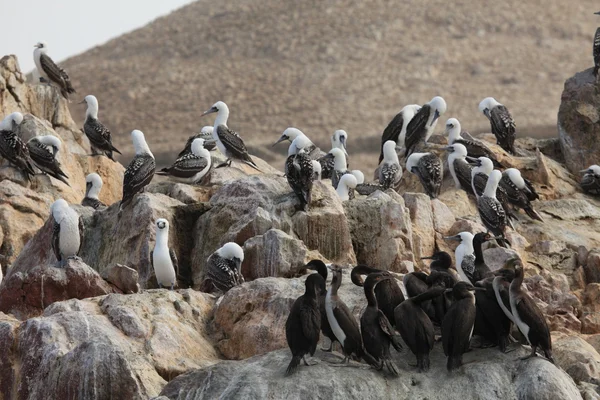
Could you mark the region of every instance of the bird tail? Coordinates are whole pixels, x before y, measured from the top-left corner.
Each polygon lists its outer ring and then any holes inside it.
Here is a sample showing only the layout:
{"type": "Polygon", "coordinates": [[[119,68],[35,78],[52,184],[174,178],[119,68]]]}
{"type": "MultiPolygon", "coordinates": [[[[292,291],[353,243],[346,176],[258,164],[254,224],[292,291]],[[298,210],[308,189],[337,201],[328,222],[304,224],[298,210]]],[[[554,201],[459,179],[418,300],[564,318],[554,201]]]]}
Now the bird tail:
{"type": "Polygon", "coordinates": [[[162,168],[161,170],[156,172],[157,175],[168,175],[169,173],[169,168],[162,168]]]}
{"type": "Polygon", "coordinates": [[[363,348],[361,354],[357,355],[364,360],[370,365],[374,367],[375,369],[380,370],[383,368],[383,361],[375,359],[375,358],[366,351],[363,348]]]}
{"type": "Polygon", "coordinates": [[[458,356],[449,356],[447,360],[447,370],[450,371],[456,370],[462,366],[462,354],[458,356]]]}
{"type": "Polygon", "coordinates": [[[400,374],[398,368],[395,364],[391,359],[386,359],[385,361],[384,359],[384,364],[390,373],[394,375],[395,376],[399,376],[400,374]]]}
{"type": "Polygon", "coordinates": [[[285,376],[289,376],[296,372],[297,369],[302,358],[303,357],[297,356],[293,356],[286,370],[285,375],[285,376]]]}
{"type": "Polygon", "coordinates": [[[246,155],[246,158],[243,160],[242,161],[247,164],[254,168],[255,169],[260,172],[262,172],[254,162],[249,155],[246,155]]]}
{"type": "Polygon", "coordinates": [[[556,364],[554,359],[552,355],[552,350],[550,349],[543,349],[545,356],[552,364],[556,364]]]}
{"type": "Polygon", "coordinates": [[[417,356],[417,366],[419,371],[421,372],[425,372],[429,370],[430,366],[430,362],[429,355],[427,354],[420,354],[418,355],[417,356]]]}
{"type": "Polygon", "coordinates": [[[524,208],[524,210],[529,217],[533,219],[537,220],[541,222],[544,222],[542,218],[532,207],[527,207],[529,208],[524,208]]]}
{"type": "Polygon", "coordinates": [[[63,173],[57,173],[55,177],[55,178],[59,180],[65,184],[70,187],[70,185],[67,179],[68,177],[63,173]]]}

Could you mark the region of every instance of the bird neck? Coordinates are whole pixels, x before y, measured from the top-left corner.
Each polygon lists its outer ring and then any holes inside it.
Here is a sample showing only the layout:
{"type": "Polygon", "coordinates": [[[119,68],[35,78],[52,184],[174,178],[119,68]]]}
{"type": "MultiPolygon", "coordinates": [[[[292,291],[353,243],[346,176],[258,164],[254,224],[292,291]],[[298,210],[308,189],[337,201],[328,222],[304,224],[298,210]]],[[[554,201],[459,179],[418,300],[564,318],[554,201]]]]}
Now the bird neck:
{"type": "Polygon", "coordinates": [[[217,113],[217,116],[215,120],[214,127],[214,133],[219,125],[223,125],[227,126],[228,116],[229,116],[229,112],[228,108],[224,107],[221,107],[217,113]]]}
{"type": "Polygon", "coordinates": [[[347,167],[347,165],[345,155],[341,154],[334,157],[334,169],[337,171],[341,172],[346,171],[347,167]]]}
{"type": "Polygon", "coordinates": [[[91,185],[87,194],[86,193],[86,197],[98,200],[98,197],[101,189],[102,188],[95,185],[91,185]]]}
{"type": "Polygon", "coordinates": [[[376,297],[374,291],[376,284],[368,284],[364,286],[364,287],[365,294],[367,301],[369,307],[373,307],[378,308],[378,305],[376,297]]]}
{"type": "Polygon", "coordinates": [[[86,118],[89,117],[90,117],[94,119],[98,119],[98,106],[97,104],[89,103],[87,107],[86,114],[86,118]]]}
{"type": "Polygon", "coordinates": [[[478,241],[474,241],[473,245],[475,258],[475,263],[477,264],[484,263],[484,260],[482,248],[482,243],[478,241]]]}
{"type": "Polygon", "coordinates": [[[341,182],[339,182],[336,191],[342,201],[344,201],[349,200],[349,196],[348,194],[349,190],[345,183],[341,182]]]}
{"type": "Polygon", "coordinates": [[[486,185],[484,192],[484,196],[495,198],[496,198],[496,193],[498,185],[499,184],[495,180],[490,178],[487,182],[486,185]]]}
{"type": "Polygon", "coordinates": [[[473,245],[472,243],[464,242],[463,242],[457,247],[456,251],[457,255],[459,254],[464,258],[465,255],[469,255],[474,254],[474,250],[473,245]]]}
{"type": "Polygon", "coordinates": [[[339,276],[337,272],[333,274],[332,280],[330,288],[331,294],[331,296],[337,296],[337,293],[339,288],[341,284],[341,273],[339,276]]]}
{"type": "Polygon", "coordinates": [[[137,139],[139,140],[134,140],[134,146],[136,155],[148,154],[153,157],[154,157],[152,153],[149,148],[145,139],[137,139]]]}
{"type": "Polygon", "coordinates": [[[522,270],[520,273],[515,273],[515,276],[510,284],[510,289],[511,291],[520,290],[522,284],[524,279],[524,274],[522,270]]]}
{"type": "Polygon", "coordinates": [[[156,236],[156,245],[167,246],[168,246],[168,229],[161,229],[163,230],[158,230],[156,236]]]}
{"type": "Polygon", "coordinates": [[[448,131],[449,137],[449,144],[453,144],[456,140],[460,139],[460,129],[456,127],[453,128],[448,131]]]}

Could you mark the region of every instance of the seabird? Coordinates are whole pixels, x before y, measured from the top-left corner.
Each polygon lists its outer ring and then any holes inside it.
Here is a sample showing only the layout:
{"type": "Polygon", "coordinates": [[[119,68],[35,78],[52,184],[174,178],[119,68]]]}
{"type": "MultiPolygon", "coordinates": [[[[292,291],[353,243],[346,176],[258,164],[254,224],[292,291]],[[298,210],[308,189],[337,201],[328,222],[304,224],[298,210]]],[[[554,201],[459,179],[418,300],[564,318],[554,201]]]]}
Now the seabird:
{"type": "Polygon", "coordinates": [[[132,130],[131,135],[135,150],[135,156],[128,165],[124,173],[123,188],[123,196],[120,205],[121,212],[132,200],[137,193],[144,190],[145,186],[151,182],[155,172],[155,159],[147,144],[143,133],[138,130],[132,130]]]}
{"type": "Polygon", "coordinates": [[[493,170],[489,176],[483,195],[478,198],[477,206],[481,220],[485,226],[493,235],[497,237],[498,242],[501,246],[506,247],[506,240],[504,237],[504,233],[507,223],[507,217],[505,211],[496,196],[497,188],[503,174],[498,170],[493,170]]]}
{"type": "MultiPolygon", "coordinates": [[[[306,136],[303,132],[296,128],[289,127],[282,133],[280,137],[272,146],[274,146],[281,142],[286,141],[286,140],[291,142],[297,137],[302,135],[306,136]]],[[[316,160],[324,156],[326,154],[315,145],[309,138],[310,143],[305,150],[311,159],[316,160]]],[[[322,178],[328,178],[327,176],[322,178]]]]}
{"type": "Polygon", "coordinates": [[[156,238],[155,247],[151,255],[151,261],[159,287],[169,287],[172,291],[177,282],[176,274],[176,270],[178,270],[178,263],[176,255],[173,249],[169,247],[169,223],[166,219],[160,218],[156,220],[156,238]]]}
{"type": "Polygon", "coordinates": [[[355,177],[357,180],[357,184],[364,184],[365,177],[361,170],[351,170],[350,173],[355,176],[355,177]]]}
{"type": "Polygon", "coordinates": [[[381,369],[385,366],[391,374],[398,376],[399,372],[398,368],[392,360],[389,348],[391,344],[398,351],[402,350],[400,339],[389,320],[380,308],[374,291],[381,282],[395,279],[387,272],[380,272],[370,273],[364,283],[364,290],[367,301],[367,306],[362,315],[360,320],[362,340],[364,345],[365,351],[371,355],[379,364],[381,369]]]}
{"type": "Polygon", "coordinates": [[[341,177],[336,191],[337,195],[339,196],[341,201],[345,201],[354,199],[354,190],[357,186],[357,181],[355,176],[351,174],[346,174],[341,177]]]}
{"type": "Polygon", "coordinates": [[[100,176],[96,173],[91,173],[86,176],[86,193],[84,198],[81,203],[81,205],[91,207],[95,209],[102,207],[106,207],[106,205],[100,201],[98,197],[100,192],[103,185],[103,182],[100,176]]]}
{"type": "Polygon", "coordinates": [[[313,181],[320,181],[322,177],[321,174],[322,174],[322,170],[321,165],[317,160],[311,159],[311,161],[313,168],[313,181]]]}
{"type": "Polygon", "coordinates": [[[216,142],[218,148],[227,159],[223,164],[216,167],[218,168],[224,166],[230,166],[233,158],[247,164],[258,170],[260,170],[251,158],[243,141],[239,134],[228,127],[227,124],[229,113],[229,108],[224,102],[218,101],[208,110],[203,113],[202,116],[213,113],[218,113],[214,123],[213,136],[216,142]]]}
{"type": "Polygon", "coordinates": [[[34,61],[40,76],[40,81],[43,80],[48,83],[52,82],[58,86],[63,97],[68,100],[68,95],[76,92],[72,86],[69,77],[65,71],[54,63],[54,62],[47,54],[47,44],[44,42],[40,42],[35,45],[34,56],[34,61]]]}
{"type": "Polygon", "coordinates": [[[193,141],[191,148],[191,152],[178,157],[171,167],[162,169],[156,174],[160,175],[168,175],[177,181],[190,184],[196,184],[207,174],[211,167],[211,159],[210,152],[204,148],[204,139],[198,138],[193,141]]]}
{"type": "Polygon", "coordinates": [[[462,364],[462,355],[469,350],[470,341],[472,336],[476,314],[475,301],[475,295],[471,292],[477,289],[468,282],[459,282],[451,289],[445,289],[451,291],[455,300],[450,308],[447,312],[442,323],[442,339],[444,354],[448,357],[447,362],[447,370],[452,371],[459,368],[462,364]]]}
{"type": "Polygon", "coordinates": [[[402,168],[400,165],[399,159],[395,147],[396,145],[394,141],[387,141],[383,147],[384,158],[379,168],[379,182],[385,189],[392,188],[397,191],[402,177],[402,168]]]}
{"type": "Polygon", "coordinates": [[[408,157],[411,153],[415,151],[420,144],[427,142],[434,130],[437,123],[438,118],[445,113],[447,106],[445,100],[439,96],[435,96],[430,102],[423,105],[410,121],[406,129],[405,144],[406,149],[405,153],[405,157],[408,157]]]}
{"type": "Polygon", "coordinates": [[[58,199],[51,205],[50,210],[53,220],[52,248],[58,262],[58,267],[63,267],[66,263],[67,259],[76,258],[81,246],[83,233],[83,222],[81,217],[69,205],[64,199],[58,199]]]}
{"type": "MultiPolygon", "coordinates": [[[[330,342],[330,346],[328,349],[324,348],[320,349],[327,352],[331,352],[333,348],[333,343],[337,341],[337,339],[331,328],[328,321],[325,306],[326,287],[324,291],[319,294],[319,303],[321,318],[321,331],[325,337],[329,338],[330,342]]],[[[324,262],[318,259],[314,259],[305,265],[305,268],[317,271],[319,275],[323,278],[324,282],[326,282],[328,274],[328,269],[324,262]]]]}
{"type": "Polygon", "coordinates": [[[543,314],[534,301],[527,292],[522,289],[522,285],[524,277],[523,267],[517,258],[514,258],[509,261],[515,264],[515,276],[510,285],[509,291],[511,310],[515,323],[523,335],[524,335],[531,346],[532,350],[531,354],[521,359],[527,359],[536,356],[536,351],[539,346],[547,359],[554,364],[554,360],[552,356],[552,342],[549,328],[543,314]]]}
{"type": "Polygon", "coordinates": [[[581,171],[580,172],[584,174],[580,184],[584,192],[593,195],[600,195],[600,166],[596,165],[591,165],[589,168],[581,171]]]}
{"type": "MultiPolygon", "coordinates": [[[[342,175],[351,173],[347,168],[347,163],[344,151],[338,148],[332,148],[329,153],[333,158],[333,169],[331,173],[331,179],[333,187],[337,189],[339,181],[342,175]]],[[[325,164],[322,163],[322,168],[325,169],[325,164]]]]}
{"type": "Polygon", "coordinates": [[[23,120],[23,115],[17,111],[6,116],[0,125],[0,155],[20,171],[21,171],[27,180],[30,181],[30,176],[35,174],[27,145],[22,140],[17,134],[19,128],[23,120]]]}
{"type": "Polygon", "coordinates": [[[448,135],[448,146],[457,143],[462,144],[467,150],[468,156],[476,158],[481,157],[486,157],[492,160],[495,167],[503,167],[496,158],[495,154],[487,147],[481,141],[466,139],[461,136],[462,131],[460,122],[455,118],[451,118],[446,121],[445,131],[448,135]]]}
{"type": "Polygon", "coordinates": [[[383,132],[381,142],[381,149],[378,164],[384,159],[383,148],[384,143],[390,140],[394,141],[397,146],[404,148],[405,146],[405,139],[407,127],[410,122],[417,112],[421,109],[421,106],[416,104],[412,104],[404,107],[401,110],[390,122],[383,132]]]}
{"type": "Polygon", "coordinates": [[[346,149],[348,135],[346,131],[342,130],[336,130],[332,136],[331,139],[332,148],[337,148],[342,149],[347,158],[348,157],[347,148],[346,149]]]}
{"type": "Polygon", "coordinates": [[[64,183],[68,186],[70,186],[67,180],[68,176],[62,171],[60,164],[56,157],[61,148],[61,141],[56,136],[50,135],[45,135],[43,136],[35,136],[28,141],[27,145],[31,159],[35,166],[43,172],[64,183]]]}
{"type": "Polygon", "coordinates": [[[326,291],[325,281],[321,275],[317,274],[310,274],[305,281],[305,293],[294,301],[289,315],[286,321],[286,339],[292,353],[292,358],[286,370],[285,375],[288,376],[294,373],[297,369],[302,359],[306,366],[314,365],[317,363],[309,363],[305,357],[307,354],[314,355],[319,339],[319,335],[321,327],[321,311],[319,299],[320,295],[326,291]]]}
{"type": "Polygon", "coordinates": [[[464,145],[457,143],[446,147],[445,149],[450,152],[448,159],[448,165],[457,189],[461,188],[470,194],[474,192],[471,183],[471,174],[472,166],[466,161],[467,154],[467,150],[464,145]]]}
{"type": "Polygon", "coordinates": [[[178,154],[177,159],[187,154],[192,153],[192,144],[194,140],[199,138],[204,140],[204,148],[209,151],[213,150],[217,144],[213,138],[213,134],[214,126],[204,126],[198,134],[189,137],[183,150],[178,154]]]}
{"type": "Polygon", "coordinates": [[[514,142],[516,137],[516,126],[513,118],[506,107],[491,97],[487,97],[480,102],[479,107],[479,111],[483,113],[489,120],[491,124],[491,128],[492,132],[496,137],[498,145],[511,154],[515,154],[514,142]]]}
{"type": "MultiPolygon", "coordinates": [[[[594,68],[593,72],[596,77],[598,76],[598,71],[600,67],[600,26],[596,31],[594,36],[593,47],[594,68]]],[[[600,15],[600,11],[593,14],[600,15]]]]}
{"type": "Polygon", "coordinates": [[[473,244],[474,235],[469,232],[461,232],[455,236],[445,237],[445,239],[456,240],[460,243],[455,250],[456,269],[461,280],[465,282],[471,282],[471,278],[474,276],[475,270],[475,254],[473,244]]]}
{"type": "Polygon", "coordinates": [[[241,272],[241,265],[244,259],[244,253],[242,248],[237,244],[233,242],[228,242],[210,256],[207,260],[206,264],[207,278],[215,288],[224,293],[234,287],[244,283],[244,278],[241,272]]]}
{"type": "Polygon", "coordinates": [[[96,97],[92,95],[87,95],[81,103],[85,103],[87,105],[86,114],[86,118],[84,123],[83,130],[90,143],[92,155],[96,155],[104,153],[107,157],[113,161],[115,161],[113,157],[113,151],[121,155],[121,152],[115,147],[112,144],[111,132],[107,127],[98,120],[98,102],[96,97]]]}
{"type": "Polygon", "coordinates": [[[533,209],[530,198],[539,198],[530,182],[526,181],[522,176],[519,170],[515,168],[509,168],[502,172],[502,178],[498,187],[504,189],[508,200],[511,204],[523,209],[530,218],[543,222],[542,217],[533,209]]]}
{"type": "Polygon", "coordinates": [[[310,206],[314,174],[312,161],[306,153],[306,146],[310,146],[310,140],[305,136],[298,136],[292,142],[288,150],[288,157],[285,164],[285,173],[288,183],[300,201],[300,209],[307,211],[310,206]]]}
{"type": "Polygon", "coordinates": [[[417,176],[425,190],[431,199],[437,198],[439,196],[443,178],[443,168],[441,159],[433,153],[412,153],[408,158],[406,164],[406,169],[417,176]]]}

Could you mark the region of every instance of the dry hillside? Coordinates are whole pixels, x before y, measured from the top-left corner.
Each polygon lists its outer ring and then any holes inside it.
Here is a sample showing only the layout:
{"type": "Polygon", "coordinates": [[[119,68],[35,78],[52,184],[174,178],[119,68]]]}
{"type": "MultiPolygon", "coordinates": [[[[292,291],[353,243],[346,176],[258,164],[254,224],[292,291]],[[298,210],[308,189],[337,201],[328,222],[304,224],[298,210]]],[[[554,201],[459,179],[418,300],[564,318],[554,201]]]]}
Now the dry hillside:
{"type": "MultiPolygon", "coordinates": [[[[515,118],[521,135],[540,134],[552,135],[564,80],[575,72],[592,66],[592,38],[600,19],[592,14],[599,6],[593,1],[531,1],[511,0],[493,3],[468,0],[450,2],[438,0],[377,1],[323,0],[284,2],[273,0],[250,0],[242,2],[219,2],[200,0],[141,28],[64,62],[79,95],[96,94],[100,103],[100,118],[113,129],[116,143],[126,153],[132,153],[129,132],[136,127],[144,131],[155,154],[174,156],[188,135],[213,122],[213,116],[200,119],[200,114],[218,100],[227,101],[231,110],[229,125],[241,134],[253,153],[280,165],[287,147],[266,148],[287,126],[296,126],[328,150],[330,133],[339,128],[349,131],[349,153],[354,156],[352,166],[371,170],[375,166],[378,135],[397,111],[407,103],[424,103],[439,94],[448,101],[448,113],[441,118],[456,117],[462,120],[464,129],[474,132],[485,130],[488,122],[476,109],[481,98],[492,95],[508,106],[515,118]]],[[[74,102],[71,106],[74,117],[81,123],[85,111],[74,102]]]]}

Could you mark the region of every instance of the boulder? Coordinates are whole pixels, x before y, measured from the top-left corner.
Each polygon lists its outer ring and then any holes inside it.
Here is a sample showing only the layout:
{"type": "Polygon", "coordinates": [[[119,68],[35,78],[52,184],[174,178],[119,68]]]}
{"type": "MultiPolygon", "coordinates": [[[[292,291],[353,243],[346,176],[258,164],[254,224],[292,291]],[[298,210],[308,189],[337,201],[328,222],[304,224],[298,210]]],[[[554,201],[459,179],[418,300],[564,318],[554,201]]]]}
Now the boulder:
{"type": "Polygon", "coordinates": [[[138,283],[139,275],[136,270],[120,264],[115,264],[105,269],[101,275],[103,279],[112,284],[122,292],[126,294],[136,293],[140,291],[140,288],[138,283]]]}
{"type": "Polygon", "coordinates": [[[587,255],[585,264],[583,268],[585,273],[586,283],[600,283],[600,250],[596,249],[592,249],[587,255]]]}
{"type": "Polygon", "coordinates": [[[553,355],[557,364],[574,379],[576,383],[585,382],[596,384],[600,384],[600,355],[590,344],[580,337],[574,336],[561,335],[553,339],[553,355]]]}
{"type": "Polygon", "coordinates": [[[404,193],[403,197],[406,205],[410,212],[410,218],[412,225],[412,249],[416,263],[421,268],[427,265],[420,258],[429,256],[433,254],[435,250],[435,232],[434,219],[430,197],[424,194],[404,193]]]}

